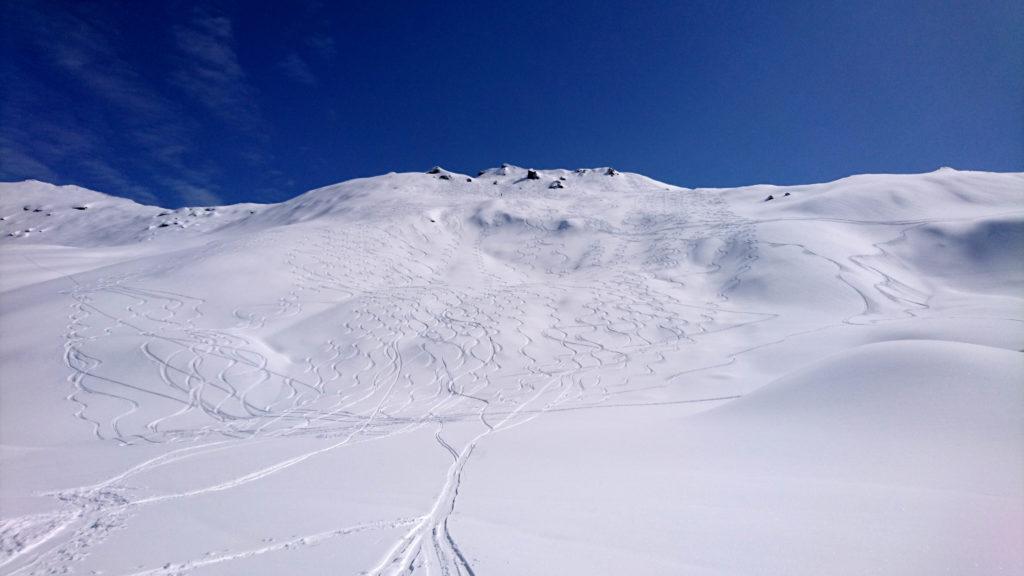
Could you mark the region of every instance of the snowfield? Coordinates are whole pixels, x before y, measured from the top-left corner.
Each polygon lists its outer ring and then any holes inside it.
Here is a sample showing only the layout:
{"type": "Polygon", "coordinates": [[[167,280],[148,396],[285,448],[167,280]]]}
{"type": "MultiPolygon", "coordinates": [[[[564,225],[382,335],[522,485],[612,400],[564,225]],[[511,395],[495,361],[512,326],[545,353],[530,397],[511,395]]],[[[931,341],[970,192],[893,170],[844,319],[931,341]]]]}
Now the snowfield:
{"type": "Polygon", "coordinates": [[[505,166],[471,176],[446,172],[391,174],[320,188],[280,204],[161,209],[79,188],[28,181],[0,186],[0,573],[141,575],[406,574],[986,575],[1024,572],[1024,175],[939,170],[922,175],[862,175],[820,185],[689,190],[609,169],[537,171],[505,166]]]}

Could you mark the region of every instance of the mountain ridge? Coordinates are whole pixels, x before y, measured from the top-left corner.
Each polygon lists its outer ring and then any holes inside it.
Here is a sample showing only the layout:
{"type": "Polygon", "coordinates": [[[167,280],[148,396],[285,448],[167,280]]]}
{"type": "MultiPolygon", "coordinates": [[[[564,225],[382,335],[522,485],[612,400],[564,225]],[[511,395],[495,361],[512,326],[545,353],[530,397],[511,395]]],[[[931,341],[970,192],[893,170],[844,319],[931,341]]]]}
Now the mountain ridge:
{"type": "Polygon", "coordinates": [[[84,230],[61,235],[59,228],[69,225],[69,213],[79,220],[87,218],[104,231],[101,242],[120,243],[151,240],[164,233],[188,228],[209,232],[233,225],[281,225],[311,220],[367,207],[371,197],[382,202],[422,203],[436,200],[446,203],[491,198],[530,196],[572,198],[574,194],[629,194],[633,192],[663,190],[676,193],[712,192],[720,194],[746,217],[785,213],[784,203],[803,202],[803,209],[818,216],[875,219],[896,215],[928,214],[928,202],[934,203],[942,198],[924,198],[916,189],[939,182],[938,192],[968,200],[965,204],[1000,205],[1011,211],[1020,206],[1005,189],[1024,185],[1024,173],[1002,173],[940,169],[929,173],[898,175],[876,174],[855,175],[824,183],[783,186],[762,184],[733,188],[683,188],[627,172],[608,175],[610,168],[534,170],[507,165],[486,170],[476,177],[441,170],[437,173],[393,173],[350,180],[312,189],[287,200],[272,204],[244,203],[216,206],[189,206],[173,209],[141,204],[133,200],[73,185],[55,185],[36,180],[0,184],[0,241],[27,240],[72,245],[90,236],[84,230]],[[993,185],[999,193],[986,195],[977,183],[993,185]],[[838,190],[847,197],[829,196],[828,192],[838,190]],[[538,175],[536,180],[527,179],[529,172],[538,175]],[[964,190],[969,190],[973,197],[966,197],[964,190]]]}
{"type": "MultiPolygon", "coordinates": [[[[1024,172],[972,170],[960,169],[944,166],[928,172],[896,173],[874,172],[857,173],[822,182],[789,184],[758,183],[727,187],[709,186],[688,187],[658,180],[637,172],[615,172],[619,174],[637,176],[674,189],[687,190],[736,190],[786,188],[798,188],[831,185],[851,179],[866,177],[919,177],[946,174],[980,174],[1016,176],[1024,177],[1024,172]]],[[[184,208],[223,207],[238,205],[271,205],[284,203],[308,193],[333,188],[344,184],[369,180],[394,175],[409,175],[424,174],[431,175],[427,172],[389,172],[371,176],[361,176],[315,187],[278,202],[241,202],[232,204],[196,205],[184,205],[177,207],[168,207],[158,204],[146,204],[135,199],[90,188],[76,184],[59,184],[32,178],[22,180],[0,181],[0,186],[17,186],[24,187],[40,185],[53,189],[62,190],[67,189],[99,194],[105,197],[126,200],[139,205],[167,210],[176,210],[184,208]]],[[[438,166],[444,173],[465,178],[477,179],[492,175],[499,175],[504,168],[524,172],[534,170],[542,174],[554,174],[559,176],[583,172],[601,174],[612,167],[607,166],[575,169],[558,168],[540,169],[525,168],[513,165],[505,165],[478,171],[476,175],[449,171],[438,166]]]]}

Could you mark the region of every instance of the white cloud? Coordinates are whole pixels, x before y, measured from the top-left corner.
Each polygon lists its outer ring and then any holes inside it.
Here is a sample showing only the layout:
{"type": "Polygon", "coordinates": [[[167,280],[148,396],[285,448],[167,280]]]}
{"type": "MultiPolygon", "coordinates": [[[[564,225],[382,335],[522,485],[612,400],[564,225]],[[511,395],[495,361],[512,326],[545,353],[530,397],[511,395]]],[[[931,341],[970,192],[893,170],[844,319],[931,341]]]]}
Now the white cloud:
{"type": "MultiPolygon", "coordinates": [[[[18,22],[7,39],[23,57],[3,62],[3,82],[7,88],[0,95],[0,178],[13,179],[33,178],[55,182],[65,181],[71,172],[78,183],[148,203],[157,203],[152,192],[127,174],[134,172],[178,195],[182,203],[217,204],[215,170],[207,159],[198,159],[194,143],[203,121],[190,115],[182,105],[145,76],[121,46],[114,44],[119,32],[91,11],[90,5],[76,5],[64,10],[46,10],[29,3],[11,5],[8,15],[18,22]],[[112,157],[110,152],[126,142],[138,151],[131,159],[112,157]],[[55,74],[67,79],[66,84],[56,88],[47,78],[55,74]],[[89,100],[101,105],[90,107],[89,100]],[[128,162],[136,162],[128,171],[128,162]]],[[[265,131],[249,85],[234,50],[231,23],[226,17],[195,11],[186,26],[177,28],[174,47],[178,54],[175,84],[220,117],[230,132],[240,135],[246,143],[233,152],[257,165],[264,160],[265,131]]]]}
{"type": "Polygon", "coordinates": [[[317,80],[310,67],[306,61],[296,52],[292,52],[279,62],[278,66],[286,76],[297,82],[308,85],[317,85],[317,80]]]}
{"type": "Polygon", "coordinates": [[[248,81],[247,76],[239,63],[234,44],[233,24],[226,16],[214,14],[203,8],[195,8],[187,24],[175,28],[176,47],[179,53],[178,68],[173,76],[174,83],[196,101],[221,118],[232,123],[238,128],[254,134],[262,134],[262,120],[255,96],[255,90],[248,81]]]}

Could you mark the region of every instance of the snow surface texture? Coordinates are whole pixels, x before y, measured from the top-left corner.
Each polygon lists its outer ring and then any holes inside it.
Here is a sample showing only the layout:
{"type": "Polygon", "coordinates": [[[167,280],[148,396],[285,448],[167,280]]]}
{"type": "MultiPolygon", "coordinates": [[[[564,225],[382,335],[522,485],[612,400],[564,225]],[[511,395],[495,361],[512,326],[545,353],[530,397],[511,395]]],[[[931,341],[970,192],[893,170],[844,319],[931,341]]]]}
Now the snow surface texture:
{"type": "Polygon", "coordinates": [[[0,184],[0,572],[7,574],[508,574],[1024,574],[1024,175],[944,171],[920,175],[864,175],[821,185],[688,190],[608,169],[536,171],[507,166],[473,177],[436,170],[431,174],[390,174],[317,189],[285,203],[164,210],[78,188],[31,182],[0,184]]]}

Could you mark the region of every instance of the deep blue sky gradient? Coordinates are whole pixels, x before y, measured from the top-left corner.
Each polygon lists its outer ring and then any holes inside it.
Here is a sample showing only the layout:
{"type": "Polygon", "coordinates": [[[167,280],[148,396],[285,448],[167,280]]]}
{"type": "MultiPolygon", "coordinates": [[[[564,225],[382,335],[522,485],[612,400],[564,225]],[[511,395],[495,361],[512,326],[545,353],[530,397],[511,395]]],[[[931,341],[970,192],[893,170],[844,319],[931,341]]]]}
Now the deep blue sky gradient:
{"type": "Polygon", "coordinates": [[[687,187],[820,182],[863,172],[923,172],[941,167],[1003,171],[1024,171],[1024,5],[1020,1],[706,2],[333,2],[298,4],[290,2],[40,2],[5,0],[0,4],[0,180],[38,179],[80,185],[165,206],[282,200],[319,185],[392,171],[420,171],[437,164],[466,173],[507,162],[542,168],[610,165],[687,187]]]}

